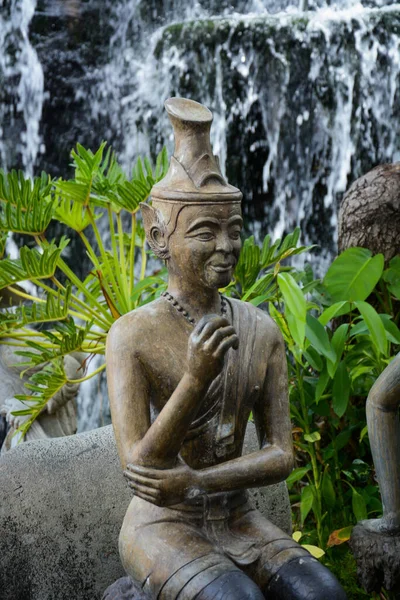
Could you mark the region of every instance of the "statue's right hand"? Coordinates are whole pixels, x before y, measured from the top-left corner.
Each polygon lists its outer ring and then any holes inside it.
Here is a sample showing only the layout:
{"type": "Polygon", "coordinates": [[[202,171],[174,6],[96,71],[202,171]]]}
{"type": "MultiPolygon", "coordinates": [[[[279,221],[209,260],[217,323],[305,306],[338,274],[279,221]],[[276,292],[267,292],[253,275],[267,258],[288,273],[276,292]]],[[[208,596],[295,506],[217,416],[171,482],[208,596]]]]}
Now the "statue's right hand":
{"type": "Polygon", "coordinates": [[[210,383],[221,371],[223,367],[225,354],[231,348],[237,349],[239,342],[235,329],[225,317],[211,314],[203,317],[196,326],[189,339],[188,346],[188,371],[191,376],[201,382],[206,382],[210,383]]]}

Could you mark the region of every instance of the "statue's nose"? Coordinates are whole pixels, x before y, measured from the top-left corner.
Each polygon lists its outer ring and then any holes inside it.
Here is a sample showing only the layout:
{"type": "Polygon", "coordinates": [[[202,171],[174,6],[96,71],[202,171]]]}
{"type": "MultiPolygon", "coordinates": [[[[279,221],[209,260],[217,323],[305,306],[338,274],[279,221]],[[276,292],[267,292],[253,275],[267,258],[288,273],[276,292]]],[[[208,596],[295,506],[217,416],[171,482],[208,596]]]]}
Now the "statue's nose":
{"type": "Polygon", "coordinates": [[[227,254],[231,253],[233,249],[232,243],[230,237],[227,235],[222,234],[217,237],[216,250],[224,253],[227,254]]]}

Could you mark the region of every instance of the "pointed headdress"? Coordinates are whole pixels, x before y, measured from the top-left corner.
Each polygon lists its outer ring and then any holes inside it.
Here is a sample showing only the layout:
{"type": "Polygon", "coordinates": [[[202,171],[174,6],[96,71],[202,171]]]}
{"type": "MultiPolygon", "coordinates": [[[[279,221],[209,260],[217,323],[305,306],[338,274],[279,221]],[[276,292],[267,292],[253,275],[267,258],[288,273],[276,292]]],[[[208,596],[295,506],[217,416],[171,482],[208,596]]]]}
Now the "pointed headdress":
{"type": "Polygon", "coordinates": [[[153,201],[191,204],[222,203],[240,203],[243,195],[238,189],[228,183],[223,177],[220,169],[218,157],[213,154],[210,139],[210,132],[213,116],[210,110],[201,104],[192,100],[181,98],[170,98],[165,103],[165,107],[174,130],[175,142],[174,154],[170,162],[168,173],[160,182],[153,186],[151,194],[153,201]]]}

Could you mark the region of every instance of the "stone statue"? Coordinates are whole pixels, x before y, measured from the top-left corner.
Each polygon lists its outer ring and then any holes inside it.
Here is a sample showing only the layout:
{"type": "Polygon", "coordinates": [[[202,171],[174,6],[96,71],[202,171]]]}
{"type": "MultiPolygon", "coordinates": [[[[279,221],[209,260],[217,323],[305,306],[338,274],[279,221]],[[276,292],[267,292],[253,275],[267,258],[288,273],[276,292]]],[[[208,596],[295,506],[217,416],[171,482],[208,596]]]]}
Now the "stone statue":
{"type": "MultiPolygon", "coordinates": [[[[21,378],[21,374],[25,368],[24,362],[26,358],[15,354],[15,346],[3,344],[0,347],[0,417],[5,418],[6,428],[6,433],[4,441],[1,447],[1,453],[5,452],[16,446],[21,440],[21,436],[17,429],[24,421],[28,419],[30,415],[14,416],[13,412],[27,408],[20,400],[14,396],[27,393],[24,384],[32,374],[32,370],[21,378]]],[[[23,439],[25,441],[76,434],[77,426],[77,413],[76,398],[79,388],[79,384],[67,384],[49,400],[45,408],[33,423],[23,439]]],[[[81,361],[79,356],[67,355],[64,359],[65,370],[69,379],[76,379],[81,377],[81,361]]],[[[7,338],[2,340],[7,343],[7,338]]]]}
{"type": "Polygon", "coordinates": [[[383,504],[383,518],[361,521],[352,532],[351,545],[358,564],[358,574],[361,583],[368,592],[379,591],[382,586],[389,591],[400,589],[400,421],[399,417],[400,397],[400,354],[398,354],[376,381],[369,394],[367,401],[367,422],[372,453],[383,504]]]}
{"type": "Polygon", "coordinates": [[[293,460],[284,344],[278,328],[268,315],[250,304],[223,297],[218,290],[229,284],[240,253],[242,220],[240,205],[242,193],[224,180],[210,144],[211,113],[207,108],[191,100],[172,98],[164,104],[175,131],[175,150],[167,176],[152,189],[152,205],[141,206],[148,243],[157,256],[166,261],[169,277],[168,290],[158,299],[120,318],[111,328],[107,343],[107,372],[112,418],[119,454],[128,482],[134,493],[120,532],[120,557],[128,576],[107,589],[104,598],[156,598],[160,600],[285,599],[347,598],[335,577],[288,535],[268,521],[248,503],[246,489],[284,480],[292,470],[293,460]],[[243,440],[250,412],[255,420],[261,450],[242,456],[243,440]]]}

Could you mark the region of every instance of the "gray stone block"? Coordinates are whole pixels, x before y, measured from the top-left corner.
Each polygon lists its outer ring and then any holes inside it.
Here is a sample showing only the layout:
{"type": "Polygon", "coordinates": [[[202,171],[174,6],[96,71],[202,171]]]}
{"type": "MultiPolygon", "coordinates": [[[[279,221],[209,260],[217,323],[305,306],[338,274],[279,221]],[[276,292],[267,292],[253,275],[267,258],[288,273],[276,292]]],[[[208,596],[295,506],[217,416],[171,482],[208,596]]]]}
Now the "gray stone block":
{"type": "MultiPolygon", "coordinates": [[[[24,443],[5,454],[0,460],[0,600],[99,600],[108,586],[124,574],[118,555],[118,537],[123,518],[132,495],[124,480],[118,459],[112,427],[108,426],[90,432],[68,437],[24,443]]],[[[278,525],[290,531],[290,509],[286,486],[281,484],[257,493],[255,500],[262,512],[278,525]]],[[[250,426],[246,452],[256,447],[254,429],[250,426]]]]}

